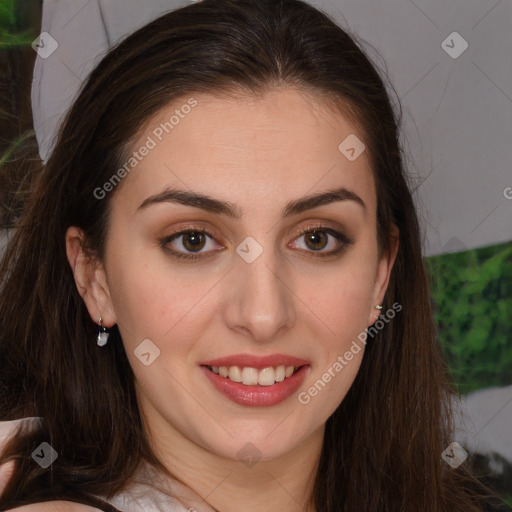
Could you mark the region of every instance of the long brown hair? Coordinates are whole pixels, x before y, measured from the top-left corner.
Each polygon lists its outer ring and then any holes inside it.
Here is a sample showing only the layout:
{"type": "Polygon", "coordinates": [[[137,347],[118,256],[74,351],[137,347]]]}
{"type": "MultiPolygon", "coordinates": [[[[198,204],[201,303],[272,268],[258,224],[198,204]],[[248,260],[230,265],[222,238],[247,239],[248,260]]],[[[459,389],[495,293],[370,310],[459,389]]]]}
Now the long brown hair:
{"type": "Polygon", "coordinates": [[[129,36],[106,56],[89,77],[61,127],[53,154],[37,178],[0,269],[0,345],[4,391],[0,412],[2,420],[38,415],[44,419],[32,433],[19,432],[8,446],[1,461],[16,460],[16,468],[0,500],[1,509],[82,492],[112,496],[124,487],[142,459],[167,472],[149,447],[135,398],[134,377],[117,329],[112,330],[113,341],[100,351],[94,345],[96,329],[76,288],[65,250],[65,232],[70,225],[84,229],[88,249],[102,258],[109,217],[109,205],[115,191],[99,201],[94,194],[122,164],[127,148],[149,117],[174,99],[198,92],[223,92],[235,90],[258,94],[277,86],[292,86],[314,93],[345,113],[364,130],[378,196],[377,220],[379,249],[387,250],[393,223],[400,229],[400,244],[383,307],[398,303],[404,308],[369,341],[360,370],[348,394],[326,424],[325,438],[312,499],[318,512],[478,511],[483,503],[474,489],[476,482],[463,465],[453,471],[441,458],[441,453],[451,441],[451,385],[447,379],[431,311],[428,281],[422,257],[419,224],[404,170],[398,138],[399,116],[393,109],[381,77],[351,36],[324,14],[300,0],[205,0],[166,14],[129,36]],[[60,454],[49,470],[44,470],[32,461],[31,452],[44,440],[60,454]]]}

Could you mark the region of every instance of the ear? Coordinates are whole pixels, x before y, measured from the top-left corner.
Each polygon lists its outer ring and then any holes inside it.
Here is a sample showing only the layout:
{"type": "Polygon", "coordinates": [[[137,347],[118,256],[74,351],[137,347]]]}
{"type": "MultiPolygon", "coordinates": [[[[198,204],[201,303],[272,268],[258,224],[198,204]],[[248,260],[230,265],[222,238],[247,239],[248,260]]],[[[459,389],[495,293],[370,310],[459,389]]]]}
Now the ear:
{"type": "Polygon", "coordinates": [[[101,317],[102,323],[105,327],[112,327],[117,321],[112,302],[105,271],[102,263],[94,256],[85,252],[84,247],[84,243],[85,237],[83,232],[80,228],[74,227],[69,227],[66,233],[66,249],[67,257],[73,273],[77,289],[84,301],[91,317],[96,324],[101,317]]]}
{"type": "Polygon", "coordinates": [[[382,304],[389,282],[390,274],[395,261],[399,245],[399,229],[394,225],[393,225],[390,236],[389,250],[382,254],[378,263],[375,281],[372,293],[371,309],[368,318],[368,326],[369,326],[376,322],[381,313],[382,312],[374,307],[382,304]]]}

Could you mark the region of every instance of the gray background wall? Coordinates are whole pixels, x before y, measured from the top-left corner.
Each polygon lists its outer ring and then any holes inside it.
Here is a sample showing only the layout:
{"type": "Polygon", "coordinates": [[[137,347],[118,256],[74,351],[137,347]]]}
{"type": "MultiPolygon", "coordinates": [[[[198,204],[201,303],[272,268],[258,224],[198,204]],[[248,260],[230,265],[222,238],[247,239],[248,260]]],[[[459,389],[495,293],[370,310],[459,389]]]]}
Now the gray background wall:
{"type": "MultiPolygon", "coordinates": [[[[403,107],[404,143],[416,201],[425,233],[424,251],[426,255],[457,251],[512,240],[512,30],[512,0],[313,0],[312,4],[332,15],[337,22],[366,41],[362,45],[381,69],[386,67],[403,107]]],[[[47,157],[55,129],[63,113],[72,101],[82,81],[111,45],[135,29],[163,13],[191,2],[170,0],[45,0],[42,31],[50,34],[59,46],[52,54],[36,60],[32,98],[37,135],[43,159],[47,157]]]]}

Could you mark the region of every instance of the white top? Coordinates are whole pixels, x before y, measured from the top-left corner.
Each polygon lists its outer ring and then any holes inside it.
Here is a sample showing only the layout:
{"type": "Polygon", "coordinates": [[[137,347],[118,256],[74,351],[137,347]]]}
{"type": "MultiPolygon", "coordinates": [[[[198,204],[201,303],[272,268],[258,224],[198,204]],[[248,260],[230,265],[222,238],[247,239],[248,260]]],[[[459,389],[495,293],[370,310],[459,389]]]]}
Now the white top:
{"type": "MultiPolygon", "coordinates": [[[[151,466],[144,461],[132,482],[121,492],[109,499],[102,495],[96,495],[96,497],[108,502],[123,512],[189,512],[193,510],[200,512],[214,512],[213,508],[204,502],[197,493],[176,480],[160,474],[151,466]]],[[[9,421],[0,421],[0,455],[3,451],[3,447],[9,438],[14,434],[21,422],[37,424],[40,417],[30,417],[9,421]]],[[[0,495],[3,491],[4,485],[8,480],[12,470],[12,463],[0,465],[0,495]]]]}

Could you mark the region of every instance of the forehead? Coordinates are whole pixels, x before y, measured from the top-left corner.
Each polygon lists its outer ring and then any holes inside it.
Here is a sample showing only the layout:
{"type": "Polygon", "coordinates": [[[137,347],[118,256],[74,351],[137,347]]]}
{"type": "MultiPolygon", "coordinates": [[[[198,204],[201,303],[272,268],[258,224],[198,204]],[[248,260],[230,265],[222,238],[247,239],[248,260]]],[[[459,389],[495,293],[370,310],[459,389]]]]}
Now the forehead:
{"type": "Polygon", "coordinates": [[[247,202],[247,208],[271,208],[279,197],[285,200],[340,186],[350,188],[370,204],[375,202],[374,186],[368,153],[365,149],[356,159],[347,159],[346,146],[355,146],[357,153],[363,147],[364,135],[348,118],[323,103],[319,97],[290,88],[279,88],[258,96],[247,93],[228,96],[200,93],[183,96],[164,107],[149,119],[130,146],[125,168],[130,171],[123,180],[118,201],[128,202],[135,208],[147,197],[167,187],[180,187],[241,203],[247,202]]]}

